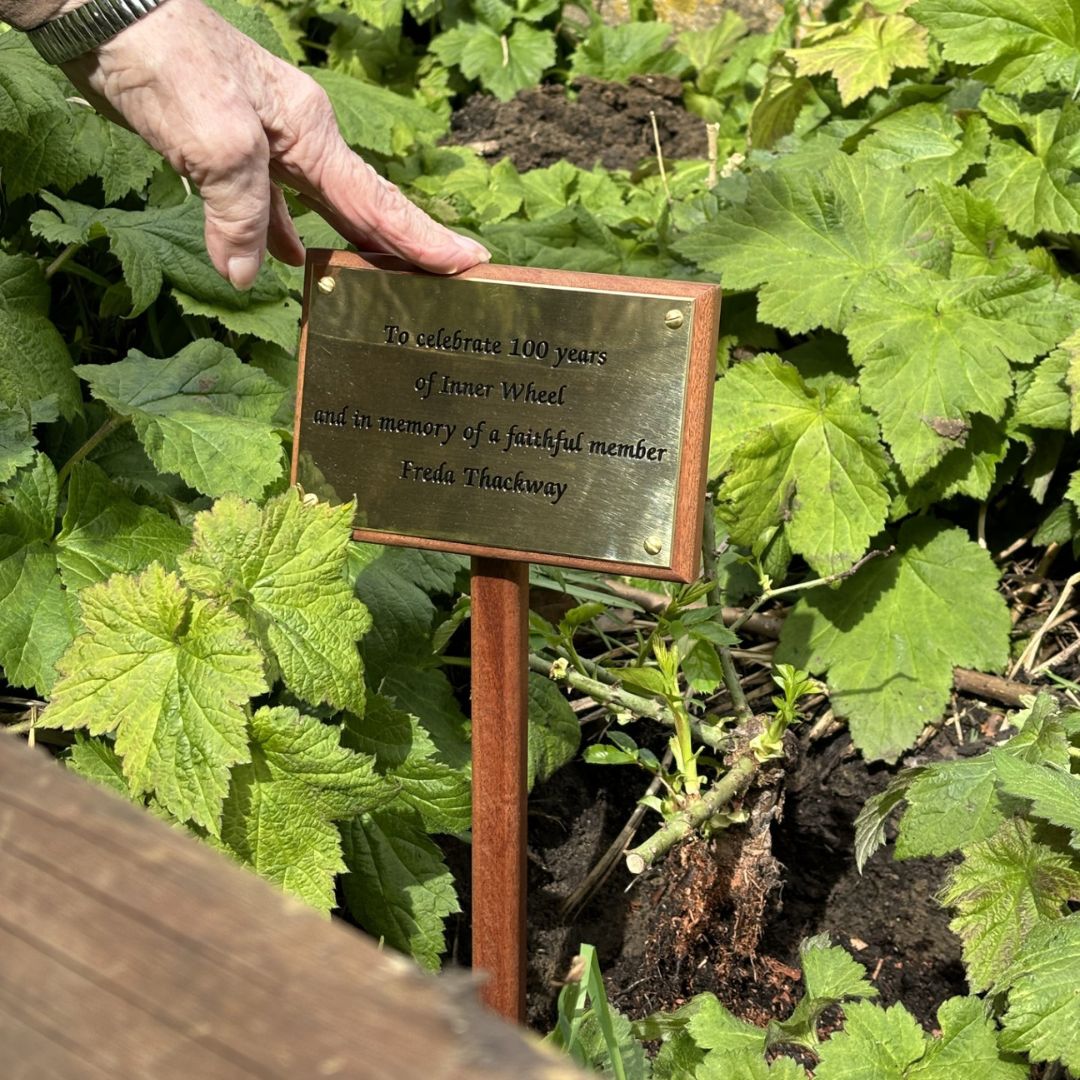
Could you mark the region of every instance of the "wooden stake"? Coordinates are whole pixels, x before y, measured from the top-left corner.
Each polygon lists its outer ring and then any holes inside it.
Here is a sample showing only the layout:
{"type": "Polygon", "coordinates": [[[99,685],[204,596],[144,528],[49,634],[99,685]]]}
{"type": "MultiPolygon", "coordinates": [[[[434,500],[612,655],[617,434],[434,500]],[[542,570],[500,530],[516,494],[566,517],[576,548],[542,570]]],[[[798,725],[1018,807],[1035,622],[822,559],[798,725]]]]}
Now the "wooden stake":
{"type": "Polygon", "coordinates": [[[476,556],[472,562],[472,776],[473,780],[472,907],[472,961],[474,969],[489,975],[480,995],[485,1004],[508,1019],[523,1023],[525,1012],[526,835],[528,563],[476,556]]]}

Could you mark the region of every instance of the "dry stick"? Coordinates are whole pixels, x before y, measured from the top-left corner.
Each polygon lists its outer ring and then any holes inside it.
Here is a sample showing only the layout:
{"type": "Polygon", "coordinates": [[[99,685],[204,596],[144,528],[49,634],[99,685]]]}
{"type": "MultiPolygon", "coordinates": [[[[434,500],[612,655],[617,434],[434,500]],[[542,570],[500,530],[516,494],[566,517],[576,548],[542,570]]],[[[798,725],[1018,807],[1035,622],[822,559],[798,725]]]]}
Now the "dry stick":
{"type": "MultiPolygon", "coordinates": [[[[560,916],[565,919],[572,918],[604,883],[631,841],[648,808],[640,799],[638,805],[618,835],[585,877],[560,906],[560,916]]],[[[663,782],[661,775],[656,775],[650,783],[643,798],[655,796],[663,782]]],[[[668,748],[662,760],[662,772],[670,767],[674,754],[668,748]]]]}
{"type": "Polygon", "coordinates": [[[1031,665],[1036,658],[1044,636],[1049,630],[1061,612],[1074,587],[1080,582],[1080,571],[1068,578],[1050,613],[1033,637],[1009,673],[1010,678],[1014,677],[1020,669],[1030,673],[1031,665]]]}
{"type": "Polygon", "coordinates": [[[706,123],[708,172],[707,185],[711,191],[716,186],[718,179],[718,143],[719,123],[706,123]]]}
{"type": "Polygon", "coordinates": [[[664,826],[642,844],[626,852],[626,864],[631,873],[640,874],[658,858],[680,841],[693,833],[719,812],[745,789],[758,768],[758,761],[749,753],[736,761],[725,775],[688,807],[667,821],[664,826]]]}
{"type": "Polygon", "coordinates": [[[660,141],[655,111],[651,109],[649,113],[654,139],[655,151],[658,163],[660,175],[667,203],[670,206],[672,202],[671,194],[667,178],[660,141]]]}

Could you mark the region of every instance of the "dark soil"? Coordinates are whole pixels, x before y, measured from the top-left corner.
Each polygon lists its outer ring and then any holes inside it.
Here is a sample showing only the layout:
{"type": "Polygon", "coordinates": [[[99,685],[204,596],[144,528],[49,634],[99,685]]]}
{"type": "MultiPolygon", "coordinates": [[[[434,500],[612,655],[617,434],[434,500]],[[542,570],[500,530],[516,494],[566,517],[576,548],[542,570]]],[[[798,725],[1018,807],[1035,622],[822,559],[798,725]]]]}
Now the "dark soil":
{"type": "MultiPolygon", "coordinates": [[[[631,771],[572,764],[535,792],[530,801],[529,1024],[550,1031],[559,986],[581,941],[596,945],[614,1004],[633,1018],[680,1005],[696,993],[712,990],[731,1011],[757,1024],[789,1013],[800,996],[797,946],[808,935],[827,934],[865,965],[885,1004],[900,1001],[932,1030],[938,1006],[948,997],[966,992],[957,941],[948,928],[948,914],[934,901],[948,866],[941,860],[892,861],[891,846],[877,853],[861,876],[853,863],[854,820],[867,797],[885,786],[898,767],[869,766],[855,754],[845,733],[820,744],[793,746],[792,760],[743,800],[751,821],[729,828],[717,839],[686,844],[636,882],[621,864],[574,921],[562,917],[561,905],[624,825],[647,781],[631,771]]],[[[917,760],[955,756],[952,729],[939,733],[917,760]]]]}
{"type": "Polygon", "coordinates": [[[682,85],[677,79],[658,75],[631,76],[628,86],[583,78],[575,84],[576,98],[569,95],[563,86],[547,85],[524,91],[507,103],[487,95],[474,95],[454,117],[448,143],[469,146],[491,162],[508,156],[520,172],[548,166],[563,160],[588,170],[598,163],[609,169],[635,170],[643,159],[653,159],[655,152],[650,112],[655,112],[660,142],[665,159],[706,157],[706,135],[703,120],[688,113],[681,105],[682,85]]]}

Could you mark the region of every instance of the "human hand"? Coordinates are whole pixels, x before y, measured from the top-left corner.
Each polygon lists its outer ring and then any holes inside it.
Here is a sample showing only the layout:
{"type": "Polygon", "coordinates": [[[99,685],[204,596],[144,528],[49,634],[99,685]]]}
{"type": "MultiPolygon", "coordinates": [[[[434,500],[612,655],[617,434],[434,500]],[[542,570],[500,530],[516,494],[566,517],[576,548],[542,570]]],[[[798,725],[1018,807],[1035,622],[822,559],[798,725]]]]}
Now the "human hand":
{"type": "Polygon", "coordinates": [[[205,241],[212,264],[239,289],[250,288],[267,250],[286,263],[301,265],[305,253],[275,180],[293,188],[345,238],[364,250],[391,252],[425,269],[452,274],[490,258],[485,248],[435,223],[343,142],[327,95],[310,77],[260,47],[198,0],[168,0],[94,51],[62,66],[68,76],[99,111],[135,131],[199,188],[205,205],[205,241]]]}

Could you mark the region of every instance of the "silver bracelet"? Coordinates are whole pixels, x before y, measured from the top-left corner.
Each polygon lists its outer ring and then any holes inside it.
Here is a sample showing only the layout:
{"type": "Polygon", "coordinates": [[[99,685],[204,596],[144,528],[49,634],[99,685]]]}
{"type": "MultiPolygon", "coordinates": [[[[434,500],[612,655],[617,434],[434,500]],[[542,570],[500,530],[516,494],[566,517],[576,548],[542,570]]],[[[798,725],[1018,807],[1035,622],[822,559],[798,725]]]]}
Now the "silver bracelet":
{"type": "Polygon", "coordinates": [[[30,40],[43,59],[52,64],[62,64],[96,48],[106,42],[157,7],[166,0],[89,0],[85,4],[26,32],[30,40]]]}

